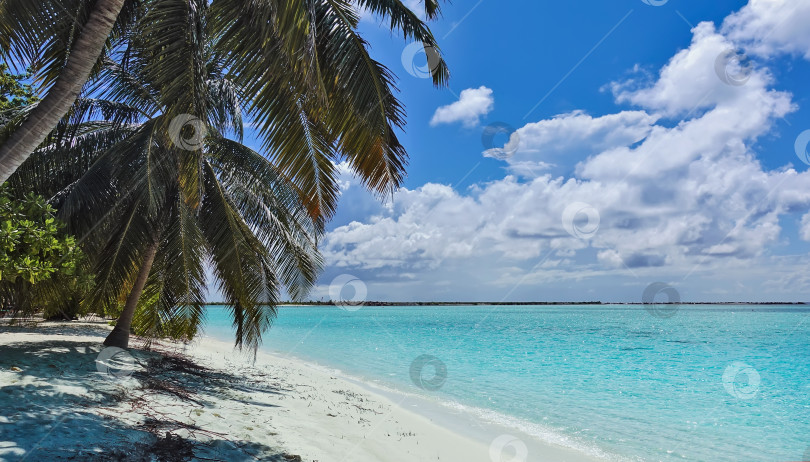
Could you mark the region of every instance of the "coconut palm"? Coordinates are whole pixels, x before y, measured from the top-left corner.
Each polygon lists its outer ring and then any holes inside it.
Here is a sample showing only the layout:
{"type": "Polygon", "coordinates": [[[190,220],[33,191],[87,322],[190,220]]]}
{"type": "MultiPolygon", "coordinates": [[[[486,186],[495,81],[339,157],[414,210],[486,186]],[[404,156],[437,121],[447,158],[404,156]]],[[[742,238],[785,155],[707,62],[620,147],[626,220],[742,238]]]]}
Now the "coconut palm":
{"type": "MultiPolygon", "coordinates": [[[[203,119],[179,119],[181,123],[167,123],[158,89],[153,86],[143,61],[105,62],[94,88],[97,98],[80,98],[41,148],[7,181],[17,192],[32,187],[51,198],[72,232],[78,235],[96,264],[95,304],[112,311],[124,289],[129,292],[115,328],[104,344],[127,348],[130,330],[152,337],[192,338],[204,317],[206,268],[209,264],[232,313],[237,346],[255,347],[272,321],[282,286],[293,298],[304,294],[314,282],[321,264],[314,240],[320,229],[297,188],[266,157],[242,144],[241,93],[225,76],[210,53],[201,84],[201,105],[207,109],[203,119]]],[[[129,49],[125,56],[137,56],[136,50],[129,49]]]]}
{"type": "MultiPolygon", "coordinates": [[[[279,111],[288,112],[301,104],[298,97],[303,86],[311,96],[309,103],[322,105],[321,117],[329,119],[327,125],[333,130],[339,126],[354,129],[340,140],[339,146],[348,152],[362,147],[401,157],[400,148],[388,125],[399,125],[400,115],[396,105],[388,103],[392,78],[389,72],[369,57],[364,39],[357,34],[358,10],[367,10],[388,21],[392,30],[423,43],[438,55],[438,45],[425,23],[398,0],[303,0],[291,2],[268,0],[39,0],[0,0],[0,56],[12,63],[23,63],[33,66],[48,93],[0,147],[0,183],[4,181],[40,144],[69,110],[90,77],[96,72],[103,57],[119,47],[133,29],[140,29],[151,42],[151,47],[175,58],[156,65],[155,76],[167,81],[174,79],[173,68],[193,63],[193,57],[176,54],[184,48],[177,38],[188,38],[190,18],[197,33],[205,29],[201,13],[205,11],[212,27],[211,36],[221,37],[216,46],[240,85],[260,96],[253,101],[262,135],[268,146],[280,136],[279,111]],[[358,118],[366,118],[364,134],[358,133],[358,118]],[[378,131],[377,141],[367,137],[369,129],[378,131]],[[145,16],[155,21],[143,22],[145,16]]],[[[397,164],[382,168],[378,161],[368,159],[379,171],[368,177],[369,185],[379,190],[398,184],[397,164]]],[[[432,72],[435,85],[443,85],[449,74],[440,57],[432,72]]],[[[425,15],[432,20],[439,14],[439,0],[423,0],[425,15]]],[[[182,82],[174,81],[173,89],[164,88],[166,98],[185,90],[182,82]]],[[[292,161],[280,166],[286,171],[304,167],[292,161]]],[[[356,167],[367,167],[363,160],[351,159],[356,167]]]]}
{"type": "MultiPolygon", "coordinates": [[[[200,322],[203,259],[210,258],[224,293],[232,307],[238,343],[256,345],[273,315],[272,306],[281,280],[295,296],[312,283],[319,261],[312,254],[312,238],[334,212],[338,196],[336,162],[346,161],[369,188],[382,194],[394,190],[403,179],[406,154],[394,131],[403,126],[403,109],[393,94],[393,74],[369,56],[365,42],[357,33],[357,5],[390,20],[392,29],[435,47],[434,39],[424,23],[398,1],[340,0],[275,3],[267,0],[147,0],[129,3],[128,13],[120,17],[81,97],[14,182],[19,189],[35,183],[51,193],[74,233],[87,235],[87,246],[98,253],[100,301],[113,300],[124,286],[131,288],[115,331],[107,340],[109,345],[125,346],[131,322],[173,330],[176,318],[193,327],[200,322]],[[226,137],[229,132],[241,135],[241,110],[255,126],[265,157],[226,137]],[[200,151],[180,149],[197,119],[206,133],[200,151]],[[147,310],[135,310],[142,295],[147,310]],[[303,216],[295,206],[306,208],[303,216]]],[[[41,74],[47,83],[63,77],[60,61],[67,59],[77,31],[27,46],[21,37],[46,37],[50,28],[30,19],[37,15],[24,7],[10,8],[21,0],[5,0],[0,7],[20,13],[1,27],[0,46],[17,58],[45,62],[41,74]],[[38,23],[31,33],[16,32],[25,21],[38,23]]],[[[7,147],[33,116],[23,112],[0,131],[7,147]]],[[[448,72],[441,61],[434,70],[434,83],[443,84],[448,72]]],[[[75,7],[87,14],[79,0],[47,0],[49,4],[75,7]]],[[[427,14],[437,15],[436,3],[428,0],[427,14]]],[[[59,14],[47,17],[58,22],[59,14]]]]}

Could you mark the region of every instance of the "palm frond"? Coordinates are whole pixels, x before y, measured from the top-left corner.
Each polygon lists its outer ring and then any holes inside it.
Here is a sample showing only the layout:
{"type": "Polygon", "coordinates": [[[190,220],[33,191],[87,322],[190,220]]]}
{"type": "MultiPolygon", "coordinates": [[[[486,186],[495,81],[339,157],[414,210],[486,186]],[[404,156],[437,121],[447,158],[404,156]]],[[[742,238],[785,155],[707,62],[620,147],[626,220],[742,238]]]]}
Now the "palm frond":
{"type": "Polygon", "coordinates": [[[233,203],[218,181],[213,167],[206,162],[204,169],[204,179],[207,199],[202,205],[200,212],[200,223],[210,247],[213,270],[218,282],[219,289],[226,299],[233,318],[236,346],[254,348],[259,345],[263,333],[269,328],[276,313],[275,308],[278,302],[280,285],[270,266],[271,256],[267,254],[266,250],[244,222],[233,203]]]}
{"type": "Polygon", "coordinates": [[[93,122],[80,124],[70,130],[75,134],[68,140],[57,142],[55,136],[32,155],[7,181],[13,190],[20,194],[33,190],[49,199],[55,206],[60,204],[71,185],[85,174],[105,152],[113,153],[110,149],[133,135],[136,129],[130,126],[118,127],[108,123],[93,122]]]}
{"type": "Polygon", "coordinates": [[[329,63],[322,65],[327,82],[340,83],[329,87],[329,93],[335,95],[331,100],[324,119],[331,132],[340,134],[338,149],[348,160],[353,169],[369,188],[383,195],[400,186],[404,176],[407,154],[395,134],[395,128],[403,128],[405,121],[402,106],[391,91],[395,88],[393,74],[385,67],[371,58],[366,48],[366,43],[351,26],[351,21],[343,15],[325,8],[320,16],[322,24],[320,29],[330,31],[320,37],[325,56],[341,56],[341,62],[329,63]]]}
{"type": "Polygon", "coordinates": [[[207,75],[205,49],[206,35],[205,31],[208,5],[208,0],[163,0],[152,3],[135,26],[134,36],[138,37],[130,46],[131,59],[140,61],[139,78],[149,85],[168,121],[175,116],[188,113],[201,118],[207,114],[208,91],[205,84],[207,75]]]}
{"type": "Polygon", "coordinates": [[[302,205],[297,192],[293,185],[264,158],[256,152],[245,146],[227,139],[221,139],[213,148],[209,160],[217,175],[223,190],[228,191],[236,209],[272,258],[272,266],[290,294],[295,298],[301,297],[309,291],[316,280],[323,263],[317,251],[315,240],[318,234],[317,226],[302,205]]]}
{"type": "MultiPolygon", "coordinates": [[[[400,0],[357,0],[353,2],[360,7],[388,20],[390,29],[394,31],[399,31],[403,38],[418,41],[435,52],[436,62],[432,64],[431,74],[435,85],[440,86],[446,85],[449,78],[449,71],[441,53],[438,43],[426,23],[419,18],[417,14],[404,5],[400,0]]],[[[428,19],[435,19],[440,13],[440,5],[438,0],[423,0],[425,14],[428,19]]],[[[335,9],[345,11],[347,2],[343,0],[327,0],[333,5],[335,9]]]]}

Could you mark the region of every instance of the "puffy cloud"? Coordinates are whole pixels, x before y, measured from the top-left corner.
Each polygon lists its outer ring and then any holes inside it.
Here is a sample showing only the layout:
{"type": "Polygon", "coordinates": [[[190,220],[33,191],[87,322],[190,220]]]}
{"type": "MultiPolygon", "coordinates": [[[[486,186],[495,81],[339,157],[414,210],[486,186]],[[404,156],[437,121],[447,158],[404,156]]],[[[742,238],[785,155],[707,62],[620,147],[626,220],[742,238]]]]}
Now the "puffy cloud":
{"type": "Polygon", "coordinates": [[[510,136],[510,145],[504,148],[485,151],[485,155],[498,158],[506,158],[512,172],[523,176],[532,177],[561,163],[572,165],[578,161],[610,149],[629,146],[642,140],[650,134],[659,116],[649,114],[644,111],[626,111],[594,118],[583,111],[575,111],[534,123],[530,123],[518,129],[510,136]],[[492,155],[489,151],[514,152],[512,156],[496,153],[492,155]]]}
{"type": "Polygon", "coordinates": [[[810,3],[799,0],[752,0],[739,11],[726,18],[722,29],[723,33],[731,39],[745,46],[749,52],[768,57],[776,52],[782,52],[802,54],[806,59],[810,59],[810,28],[806,27],[810,20],[810,3]]]}
{"type": "Polygon", "coordinates": [[[551,155],[568,154],[572,152],[588,152],[594,154],[610,148],[630,145],[643,139],[649,134],[658,117],[642,111],[626,111],[594,118],[581,111],[576,111],[571,113],[560,115],[550,119],[528,124],[518,130],[521,142],[520,150],[551,155]]]}
{"type": "Polygon", "coordinates": [[[493,109],[494,105],[493,91],[485,86],[482,86],[476,89],[465,89],[460,93],[459,100],[448,105],[437,108],[430,122],[432,126],[443,124],[460,122],[469,127],[475,127],[479,122],[481,117],[486,115],[493,109]]]}
{"type": "Polygon", "coordinates": [[[762,69],[755,69],[750,61],[738,51],[734,43],[716,31],[713,23],[705,22],[693,28],[693,40],[690,47],[677,53],[661,71],[658,80],[651,86],[638,88],[639,82],[632,80],[612,84],[612,88],[618,102],[627,102],[654,110],[671,117],[678,116],[689,117],[700,113],[704,109],[733,102],[738,99],[755,97],[750,88],[765,88],[770,81],[768,73],[762,69]]]}
{"type": "MultiPolygon", "coordinates": [[[[330,264],[362,270],[412,270],[434,278],[439,268],[452,268],[471,284],[485,284],[464,268],[474,268],[491,288],[589,279],[589,285],[599,287],[595,281],[622,272],[646,278],[651,274],[688,276],[697,270],[712,276],[712,270],[723,269],[723,276],[749,280],[778,293],[777,275],[761,269],[776,264],[802,265],[800,260],[786,262],[769,255],[768,246],[779,241],[781,231],[779,219],[786,214],[803,213],[800,237],[810,241],[810,172],[798,172],[789,166],[794,158],[786,155],[781,169],[765,170],[757,159],[756,141],[771,132],[774,121],[795,110],[791,94],[770,89],[771,78],[766,68],[727,69],[723,58],[737,44],[706,22],[695,27],[692,44],[672,57],[653,82],[624,81],[612,85],[617,102],[634,104],[640,109],[593,117],[579,110],[529,124],[517,129],[517,152],[505,161],[514,174],[460,193],[445,185],[430,184],[397,192],[390,207],[363,223],[357,222],[336,228],[328,235],[323,248],[330,264]],[[562,223],[565,209],[577,201],[588,204],[599,213],[598,231],[588,240],[571,235],[571,227],[584,229],[582,213],[573,217],[577,223],[562,223]],[[559,162],[575,165],[572,178],[539,171],[559,162]],[[744,81],[725,82],[723,71],[744,75],[744,81]],[[729,261],[746,271],[731,275],[729,261]],[[660,125],[661,118],[677,118],[675,124],[660,125]]],[[[727,21],[723,32],[749,30],[747,37],[762,41],[760,23],[747,16],[767,2],[755,1],[727,21]]]]}

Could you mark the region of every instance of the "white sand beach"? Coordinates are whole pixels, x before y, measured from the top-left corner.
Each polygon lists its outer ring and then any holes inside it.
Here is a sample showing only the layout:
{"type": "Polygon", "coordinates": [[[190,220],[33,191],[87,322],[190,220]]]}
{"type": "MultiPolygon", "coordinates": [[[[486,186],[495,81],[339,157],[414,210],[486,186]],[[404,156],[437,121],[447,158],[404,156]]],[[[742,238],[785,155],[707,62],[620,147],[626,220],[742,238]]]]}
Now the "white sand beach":
{"type": "Polygon", "coordinates": [[[498,462],[528,460],[582,462],[594,459],[566,448],[512,435],[508,429],[478,422],[469,416],[449,414],[412,398],[376,392],[365,385],[300,360],[259,352],[254,363],[252,354],[237,353],[230,344],[204,337],[189,345],[161,342],[152,345],[153,351],[141,351],[142,344],[133,343],[133,349],[114,358],[126,364],[131,354],[132,366],[107,368],[96,364],[108,326],[101,322],[46,322],[34,327],[0,326],[0,461],[81,460],[178,460],[356,462],[399,461],[498,462]]]}

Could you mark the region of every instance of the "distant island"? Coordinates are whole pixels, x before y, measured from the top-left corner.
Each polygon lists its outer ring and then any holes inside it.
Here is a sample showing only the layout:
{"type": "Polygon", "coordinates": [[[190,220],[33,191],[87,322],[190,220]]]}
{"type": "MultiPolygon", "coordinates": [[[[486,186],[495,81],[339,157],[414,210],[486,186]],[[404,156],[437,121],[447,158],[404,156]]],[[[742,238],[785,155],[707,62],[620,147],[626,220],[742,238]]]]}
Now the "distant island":
{"type": "MultiPolygon", "coordinates": [[[[646,305],[641,302],[613,302],[591,301],[568,302],[554,301],[495,302],[477,301],[429,301],[403,302],[369,301],[358,303],[354,302],[326,301],[306,301],[298,302],[288,301],[280,302],[277,306],[339,306],[343,304],[361,306],[401,306],[517,306],[550,305],[646,305]]],[[[675,303],[669,302],[656,302],[655,304],[690,305],[806,305],[806,302],[679,302],[675,303]]],[[[206,305],[227,305],[227,302],[210,302],[206,305]]]]}

